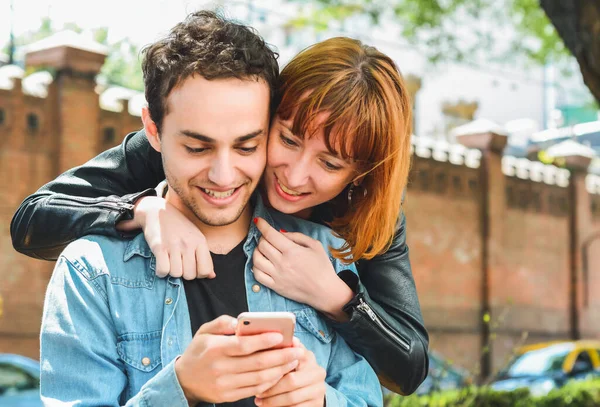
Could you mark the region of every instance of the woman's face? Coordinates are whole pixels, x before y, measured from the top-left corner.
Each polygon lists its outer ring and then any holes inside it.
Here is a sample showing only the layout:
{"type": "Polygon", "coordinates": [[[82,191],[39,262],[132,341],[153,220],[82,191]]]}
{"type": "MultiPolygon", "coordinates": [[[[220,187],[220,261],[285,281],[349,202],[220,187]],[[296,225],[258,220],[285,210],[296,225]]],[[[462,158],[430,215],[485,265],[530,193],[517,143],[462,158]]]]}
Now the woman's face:
{"type": "Polygon", "coordinates": [[[323,125],[329,114],[325,112],[318,115],[315,122],[318,130],[313,136],[301,138],[293,134],[291,130],[293,117],[283,122],[277,115],[273,120],[269,136],[267,164],[264,176],[265,189],[270,203],[274,208],[284,213],[305,217],[309,216],[311,208],[334,198],[351,182],[356,175],[356,168],[355,164],[329,151],[325,145],[323,125]]]}

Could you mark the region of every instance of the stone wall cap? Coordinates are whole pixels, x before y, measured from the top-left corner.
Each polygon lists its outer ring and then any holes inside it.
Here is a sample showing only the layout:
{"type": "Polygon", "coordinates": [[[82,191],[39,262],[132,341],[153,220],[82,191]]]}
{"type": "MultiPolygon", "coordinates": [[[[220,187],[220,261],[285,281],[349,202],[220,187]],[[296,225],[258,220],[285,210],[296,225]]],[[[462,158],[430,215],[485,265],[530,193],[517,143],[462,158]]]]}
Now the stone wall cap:
{"type": "Polygon", "coordinates": [[[1,67],[0,68],[0,89],[12,90],[14,85],[14,79],[21,79],[25,76],[25,71],[20,67],[16,65],[6,65],[1,67]]]}
{"type": "Polygon", "coordinates": [[[101,108],[108,111],[119,112],[123,111],[123,100],[131,100],[135,95],[141,93],[135,90],[119,86],[112,86],[109,87],[101,93],[99,99],[101,108]]]}
{"type": "Polygon", "coordinates": [[[92,40],[83,35],[71,30],[63,30],[34,43],[30,44],[25,47],[25,53],[31,53],[53,48],[64,47],[69,47],[103,55],[108,55],[108,49],[107,47],[92,40]]]}
{"type": "Polygon", "coordinates": [[[440,162],[448,162],[455,165],[464,165],[470,168],[477,168],[480,166],[481,152],[476,149],[470,149],[460,144],[454,143],[450,143],[445,140],[438,140],[428,137],[423,137],[411,136],[411,152],[417,156],[423,158],[430,158],[440,162]]]}
{"type": "Polygon", "coordinates": [[[490,120],[483,118],[477,119],[461,126],[455,128],[450,132],[453,136],[457,137],[476,134],[482,134],[491,133],[500,135],[507,136],[508,134],[504,128],[498,124],[490,120]]]}
{"type": "Polygon", "coordinates": [[[600,195],[600,176],[595,174],[588,174],[586,177],[586,187],[589,193],[591,194],[600,195]]]}
{"type": "Polygon", "coordinates": [[[547,154],[552,157],[562,157],[579,156],[589,158],[594,158],[596,155],[595,151],[591,148],[573,140],[566,140],[566,141],[550,146],[546,151],[547,154]]]}
{"type": "Polygon", "coordinates": [[[22,82],[23,93],[29,95],[42,98],[46,98],[48,93],[48,89],[49,85],[53,82],[53,78],[51,73],[47,71],[38,71],[24,78],[22,82]]]}
{"type": "Polygon", "coordinates": [[[123,112],[123,101],[128,100],[128,113],[134,116],[141,117],[141,109],[147,104],[144,93],[136,90],[119,86],[111,86],[101,92],[99,97],[100,103],[100,107],[105,110],[115,112],[123,112]]]}
{"type": "Polygon", "coordinates": [[[512,156],[504,156],[502,159],[502,170],[505,175],[509,177],[516,177],[525,180],[544,183],[550,185],[556,185],[561,187],[565,187],[569,185],[570,174],[569,170],[546,164],[536,161],[531,161],[525,158],[520,158],[512,156]]]}

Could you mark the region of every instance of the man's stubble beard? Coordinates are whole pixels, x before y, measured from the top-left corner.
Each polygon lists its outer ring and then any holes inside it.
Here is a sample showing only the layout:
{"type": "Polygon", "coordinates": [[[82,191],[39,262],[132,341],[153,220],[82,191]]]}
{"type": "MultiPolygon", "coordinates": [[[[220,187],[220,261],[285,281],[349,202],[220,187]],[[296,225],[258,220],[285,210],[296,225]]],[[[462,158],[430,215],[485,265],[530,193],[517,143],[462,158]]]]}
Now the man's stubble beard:
{"type": "MultiPolygon", "coordinates": [[[[219,217],[210,217],[202,212],[201,208],[199,206],[191,196],[191,189],[197,187],[189,186],[190,190],[190,196],[186,195],[184,190],[174,177],[169,176],[165,168],[167,181],[169,186],[187,208],[192,211],[196,218],[206,225],[209,226],[226,226],[235,223],[242,215],[249,203],[251,192],[241,206],[238,211],[232,218],[226,219],[219,219],[219,217]]],[[[248,179],[241,187],[252,184],[248,179]]]]}

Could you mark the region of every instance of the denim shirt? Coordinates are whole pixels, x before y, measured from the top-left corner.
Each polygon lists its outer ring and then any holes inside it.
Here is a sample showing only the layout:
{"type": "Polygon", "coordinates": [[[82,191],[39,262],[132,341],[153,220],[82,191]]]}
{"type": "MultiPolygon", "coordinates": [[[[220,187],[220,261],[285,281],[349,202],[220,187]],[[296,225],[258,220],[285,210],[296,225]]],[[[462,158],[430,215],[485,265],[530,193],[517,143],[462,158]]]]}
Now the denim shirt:
{"type": "MultiPolygon", "coordinates": [[[[162,279],[155,276],[155,259],[142,233],[130,240],[101,236],[88,236],[71,243],[58,259],[46,294],[41,333],[41,395],[45,404],[63,404],[89,406],[141,405],[148,406],[189,406],[174,371],[174,360],[182,354],[192,339],[188,306],[181,278],[170,277],[162,279]]],[[[245,280],[249,311],[291,311],[297,319],[295,334],[309,351],[314,352],[318,364],[326,370],[326,406],[382,406],[381,388],[375,373],[363,357],[353,352],[346,343],[315,310],[306,305],[284,298],[255,280],[252,271],[252,256],[261,236],[253,222],[243,248],[246,255],[245,280]]],[[[255,200],[254,217],[262,217],[275,228],[303,233],[319,241],[326,247],[341,247],[343,241],[333,236],[328,228],[265,208],[259,196],[255,200]]],[[[346,265],[331,257],[336,273],[349,268],[356,273],[354,265],[346,265]]]]}

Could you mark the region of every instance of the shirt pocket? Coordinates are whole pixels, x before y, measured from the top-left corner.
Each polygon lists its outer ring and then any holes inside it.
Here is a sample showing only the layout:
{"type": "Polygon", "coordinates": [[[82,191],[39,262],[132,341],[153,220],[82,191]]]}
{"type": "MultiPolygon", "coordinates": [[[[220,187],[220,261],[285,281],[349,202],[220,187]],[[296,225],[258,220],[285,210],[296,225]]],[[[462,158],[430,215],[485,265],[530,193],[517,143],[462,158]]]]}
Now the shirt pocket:
{"type": "Polygon", "coordinates": [[[318,364],[323,368],[327,369],[330,353],[331,355],[331,343],[334,337],[335,332],[318,313],[318,312],[311,308],[306,308],[293,311],[296,317],[295,335],[303,344],[306,348],[315,354],[318,364]]]}
{"type": "Polygon", "coordinates": [[[120,358],[124,363],[127,375],[128,381],[127,387],[128,391],[128,397],[131,397],[139,392],[142,386],[155,375],[159,372],[162,364],[161,357],[161,331],[154,331],[146,333],[128,333],[120,335],[117,339],[117,351],[120,358]]]}

